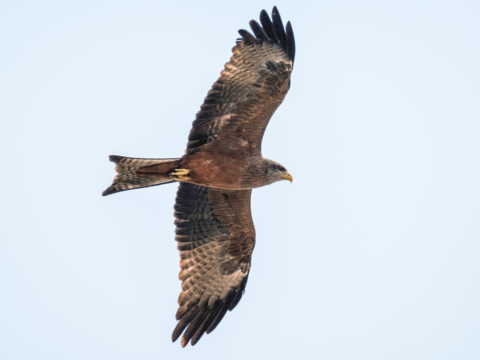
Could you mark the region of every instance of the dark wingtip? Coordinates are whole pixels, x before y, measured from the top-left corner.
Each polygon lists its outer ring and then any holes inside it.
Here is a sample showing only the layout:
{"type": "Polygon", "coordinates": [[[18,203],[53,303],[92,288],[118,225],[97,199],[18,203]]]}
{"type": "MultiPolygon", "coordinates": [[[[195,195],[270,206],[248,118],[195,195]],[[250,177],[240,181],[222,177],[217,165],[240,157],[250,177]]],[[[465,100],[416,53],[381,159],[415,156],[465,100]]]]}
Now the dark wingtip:
{"type": "Polygon", "coordinates": [[[181,335],[172,334],[172,343],[177,341],[179,336],[181,335]]]}
{"type": "Polygon", "coordinates": [[[253,43],[255,42],[255,38],[251,33],[246,30],[242,29],[238,30],[238,32],[244,41],[246,41],[246,43],[253,43]]]}
{"type": "Polygon", "coordinates": [[[273,25],[268,14],[265,10],[262,10],[260,14],[260,21],[262,25],[265,32],[269,38],[269,40],[273,41],[278,42],[278,37],[275,32],[273,25]]]}
{"type": "Polygon", "coordinates": [[[281,46],[285,47],[286,45],[286,36],[285,31],[281,17],[279,12],[276,6],[274,6],[272,12],[272,20],[274,29],[280,42],[281,46]]]}
{"type": "Polygon", "coordinates": [[[179,329],[175,328],[175,329],[172,334],[172,342],[176,342],[181,335],[183,331],[183,328],[181,332],[180,333],[179,329]]]}
{"type": "Polygon", "coordinates": [[[264,30],[256,20],[251,20],[249,23],[250,26],[253,32],[257,39],[261,40],[268,41],[268,37],[264,30]]]}
{"type": "Polygon", "coordinates": [[[278,8],[274,5],[271,18],[265,10],[260,11],[260,20],[261,26],[256,20],[251,20],[249,24],[252,30],[253,35],[247,31],[242,29],[238,31],[244,41],[248,44],[265,41],[272,42],[277,42],[286,52],[290,59],[294,62],[295,54],[295,43],[293,31],[290,21],[287,22],[286,27],[284,27],[278,8]]]}
{"type": "Polygon", "coordinates": [[[295,40],[292,26],[289,20],[286,25],[286,42],[287,52],[291,59],[293,64],[295,57],[295,40]]]}

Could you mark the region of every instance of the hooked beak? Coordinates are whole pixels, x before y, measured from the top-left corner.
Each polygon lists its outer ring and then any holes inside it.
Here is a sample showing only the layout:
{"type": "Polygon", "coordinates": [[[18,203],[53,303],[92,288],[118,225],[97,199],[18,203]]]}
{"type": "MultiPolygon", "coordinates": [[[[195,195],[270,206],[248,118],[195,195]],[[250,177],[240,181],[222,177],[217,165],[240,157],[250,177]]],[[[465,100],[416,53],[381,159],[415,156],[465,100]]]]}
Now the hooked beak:
{"type": "Polygon", "coordinates": [[[288,173],[282,175],[284,179],[285,179],[291,182],[293,181],[293,179],[292,175],[291,175],[288,173]]]}

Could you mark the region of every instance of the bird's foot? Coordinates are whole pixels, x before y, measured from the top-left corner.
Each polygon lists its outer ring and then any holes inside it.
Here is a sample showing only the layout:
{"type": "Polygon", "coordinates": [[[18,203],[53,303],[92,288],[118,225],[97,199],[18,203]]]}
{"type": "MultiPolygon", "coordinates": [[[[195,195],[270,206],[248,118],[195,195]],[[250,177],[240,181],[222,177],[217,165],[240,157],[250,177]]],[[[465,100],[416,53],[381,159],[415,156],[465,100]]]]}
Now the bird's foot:
{"type": "Polygon", "coordinates": [[[187,176],[190,172],[190,170],[188,169],[174,169],[169,175],[171,179],[179,181],[187,181],[191,179],[189,178],[191,177],[187,176]]]}

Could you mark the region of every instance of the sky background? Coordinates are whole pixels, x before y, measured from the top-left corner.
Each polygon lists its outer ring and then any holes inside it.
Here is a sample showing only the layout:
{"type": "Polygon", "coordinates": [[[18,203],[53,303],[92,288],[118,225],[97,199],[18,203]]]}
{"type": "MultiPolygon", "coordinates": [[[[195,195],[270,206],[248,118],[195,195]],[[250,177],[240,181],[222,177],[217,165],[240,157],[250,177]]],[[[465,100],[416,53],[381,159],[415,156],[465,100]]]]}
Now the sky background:
{"type": "Polygon", "coordinates": [[[449,359],[480,359],[480,3],[476,1],[216,1],[1,1],[0,8],[0,145],[1,154],[0,251],[0,359],[266,359],[449,359]],[[174,239],[173,210],[176,186],[172,185],[127,192],[104,198],[100,193],[111,184],[115,170],[107,155],[168,158],[183,155],[190,126],[207,92],[229,58],[240,28],[277,4],[284,21],[291,20],[296,37],[297,52],[291,90],[268,127],[263,146],[264,155],[285,165],[294,177],[293,183],[283,182],[253,191],[252,209],[258,237],[249,282],[240,305],[193,348],[170,342],[177,307],[179,259],[174,239]]]}

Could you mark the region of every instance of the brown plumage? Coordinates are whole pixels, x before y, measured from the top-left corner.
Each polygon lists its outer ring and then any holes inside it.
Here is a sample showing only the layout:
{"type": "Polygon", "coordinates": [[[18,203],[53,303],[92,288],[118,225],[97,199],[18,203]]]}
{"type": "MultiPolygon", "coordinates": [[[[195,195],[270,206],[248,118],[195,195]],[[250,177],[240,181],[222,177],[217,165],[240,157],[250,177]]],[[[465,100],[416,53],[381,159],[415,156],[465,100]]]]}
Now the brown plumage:
{"type": "Polygon", "coordinates": [[[173,342],[183,334],[181,346],[195,345],[204,334],[213,331],[228,310],[232,310],[242,297],[247,281],[251,264],[251,257],[255,244],[255,230],[251,214],[250,203],[252,189],[286,179],[291,181],[292,177],[282,165],[264,158],[261,153],[262,139],[269,120],[288,92],[295,53],[295,45],[292,27],[288,21],[285,30],[278,11],[274,6],[271,21],[264,9],[260,15],[261,25],[252,19],[250,25],[254,35],[244,30],[239,30],[241,37],[232,51],[233,55],[210,90],[194,122],[188,138],[187,148],[183,157],[174,159],[139,159],[113,156],[109,159],[116,164],[117,175],[112,184],[102,195],[107,195],[121,191],[173,182],[180,182],[175,205],[176,239],[180,253],[180,270],[179,278],[182,282],[182,290],[178,300],[179,306],[176,316],[178,323],[172,335],[173,342]]]}

